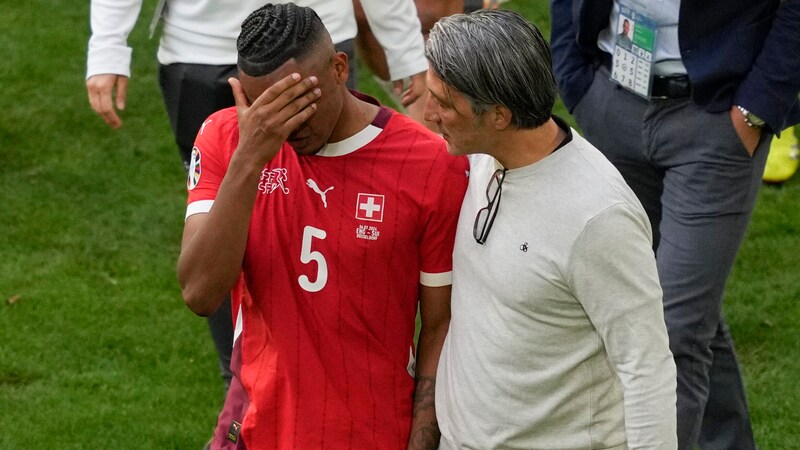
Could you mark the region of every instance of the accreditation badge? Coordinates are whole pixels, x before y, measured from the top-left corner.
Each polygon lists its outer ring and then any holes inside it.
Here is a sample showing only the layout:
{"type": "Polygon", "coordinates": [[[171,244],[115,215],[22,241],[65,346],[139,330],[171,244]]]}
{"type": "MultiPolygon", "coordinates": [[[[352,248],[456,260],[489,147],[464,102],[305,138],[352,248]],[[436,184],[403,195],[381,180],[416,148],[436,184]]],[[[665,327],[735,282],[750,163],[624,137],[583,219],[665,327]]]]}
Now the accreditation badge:
{"type": "Polygon", "coordinates": [[[632,8],[621,4],[614,44],[614,50],[612,55],[611,80],[623,87],[646,99],[650,98],[652,83],[653,55],[655,50],[657,34],[657,25],[653,20],[632,8]]]}

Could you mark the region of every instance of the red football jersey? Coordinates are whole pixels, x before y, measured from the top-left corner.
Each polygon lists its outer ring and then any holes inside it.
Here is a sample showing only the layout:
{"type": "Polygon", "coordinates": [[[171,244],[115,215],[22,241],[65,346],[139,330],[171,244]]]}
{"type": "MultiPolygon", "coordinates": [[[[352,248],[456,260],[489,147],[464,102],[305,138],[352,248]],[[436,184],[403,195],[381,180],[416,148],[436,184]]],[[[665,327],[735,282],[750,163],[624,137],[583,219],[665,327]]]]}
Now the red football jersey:
{"type": "MultiPolygon", "coordinates": [[[[242,300],[241,381],[250,401],[240,433],[248,449],[349,448],[406,448],[409,433],[413,390],[413,342],[420,283],[432,286],[450,285],[453,243],[460,206],[467,183],[467,160],[448,155],[445,142],[407,117],[383,107],[371,125],[349,139],[328,145],[314,156],[298,156],[287,143],[263,170],[252,215],[243,269],[250,296],[242,300]]],[[[190,171],[188,215],[209,210],[238,141],[236,108],[228,108],[209,117],[198,136],[190,171]]]]}

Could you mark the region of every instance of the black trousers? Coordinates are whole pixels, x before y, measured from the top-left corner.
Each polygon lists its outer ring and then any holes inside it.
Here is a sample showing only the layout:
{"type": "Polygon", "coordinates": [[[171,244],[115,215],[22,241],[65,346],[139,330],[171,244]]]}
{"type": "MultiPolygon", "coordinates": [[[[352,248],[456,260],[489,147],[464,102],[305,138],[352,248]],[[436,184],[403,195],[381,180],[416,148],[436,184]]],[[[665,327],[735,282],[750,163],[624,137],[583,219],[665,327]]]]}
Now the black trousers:
{"type": "MultiPolygon", "coordinates": [[[[188,170],[192,149],[196,135],[205,119],[214,112],[234,105],[234,99],[227,79],[237,74],[236,65],[223,65],[179,64],[159,65],[159,83],[172,129],[185,169],[188,170]]],[[[221,375],[224,381],[226,392],[232,377],[230,366],[233,332],[230,297],[227,297],[217,311],[207,317],[208,326],[217,351],[221,375]]]]}

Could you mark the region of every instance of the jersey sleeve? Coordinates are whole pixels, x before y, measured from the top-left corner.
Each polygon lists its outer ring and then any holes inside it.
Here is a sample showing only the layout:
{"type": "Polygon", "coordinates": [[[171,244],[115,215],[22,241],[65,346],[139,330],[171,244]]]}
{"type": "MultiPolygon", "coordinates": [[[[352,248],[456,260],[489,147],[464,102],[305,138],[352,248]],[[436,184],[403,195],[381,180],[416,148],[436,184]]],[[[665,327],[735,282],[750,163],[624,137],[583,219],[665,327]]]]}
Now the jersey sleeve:
{"type": "Polygon", "coordinates": [[[238,132],[235,111],[230,108],[213,114],[205,121],[198,132],[192,152],[187,178],[188,199],[187,203],[186,218],[194,214],[209,212],[225,173],[230,159],[230,155],[237,144],[238,132]]]}
{"type": "Polygon", "coordinates": [[[431,202],[428,206],[429,210],[428,220],[422,236],[421,249],[421,266],[420,283],[426,286],[435,287],[444,286],[452,284],[452,257],[459,214],[464,196],[468,183],[468,160],[464,157],[453,157],[447,153],[443,143],[436,169],[441,174],[436,183],[432,184],[431,202]]]}

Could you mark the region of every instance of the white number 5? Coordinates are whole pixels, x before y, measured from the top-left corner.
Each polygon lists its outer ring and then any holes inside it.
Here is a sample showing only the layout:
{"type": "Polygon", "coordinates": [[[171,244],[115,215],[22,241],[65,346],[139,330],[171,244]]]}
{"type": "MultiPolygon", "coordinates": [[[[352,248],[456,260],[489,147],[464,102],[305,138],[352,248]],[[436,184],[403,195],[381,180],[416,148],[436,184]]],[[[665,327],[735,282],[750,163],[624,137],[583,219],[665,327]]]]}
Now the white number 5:
{"type": "Polygon", "coordinates": [[[298,277],[298,282],[303,289],[309,292],[317,292],[324,288],[327,282],[328,274],[327,264],[323,255],[318,251],[311,251],[312,238],[326,239],[326,231],[309,226],[304,227],[300,259],[302,263],[307,264],[313,261],[317,261],[317,276],[315,281],[311,282],[308,276],[302,275],[298,277]]]}

